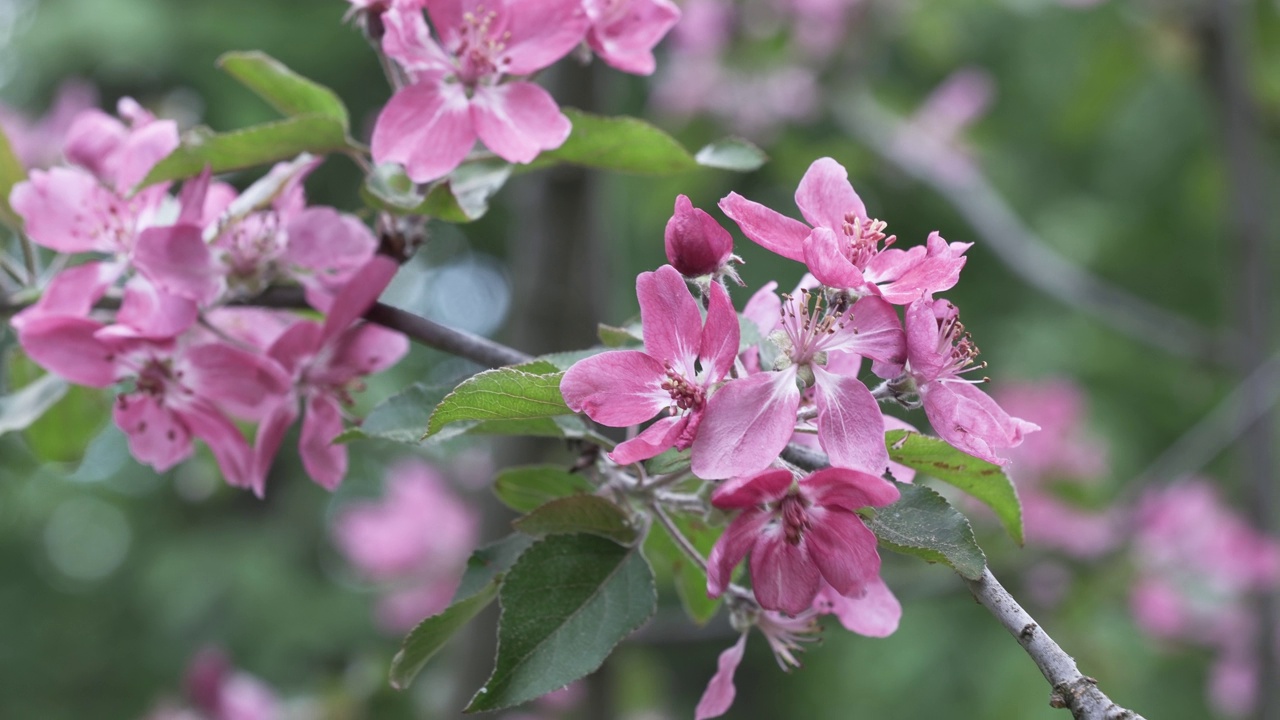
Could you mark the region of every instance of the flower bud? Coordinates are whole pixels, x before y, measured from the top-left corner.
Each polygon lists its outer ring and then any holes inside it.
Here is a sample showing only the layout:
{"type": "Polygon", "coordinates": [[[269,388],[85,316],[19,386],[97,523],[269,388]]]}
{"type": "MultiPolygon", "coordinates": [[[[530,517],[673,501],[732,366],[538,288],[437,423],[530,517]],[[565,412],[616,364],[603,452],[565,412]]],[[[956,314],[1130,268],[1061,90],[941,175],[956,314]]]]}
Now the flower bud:
{"type": "Polygon", "coordinates": [[[730,234],[707,213],[694,207],[686,196],[680,194],[676,200],[674,214],[666,226],[664,238],[666,253],[669,262],[686,278],[695,278],[716,273],[731,259],[733,241],[730,234]]]}

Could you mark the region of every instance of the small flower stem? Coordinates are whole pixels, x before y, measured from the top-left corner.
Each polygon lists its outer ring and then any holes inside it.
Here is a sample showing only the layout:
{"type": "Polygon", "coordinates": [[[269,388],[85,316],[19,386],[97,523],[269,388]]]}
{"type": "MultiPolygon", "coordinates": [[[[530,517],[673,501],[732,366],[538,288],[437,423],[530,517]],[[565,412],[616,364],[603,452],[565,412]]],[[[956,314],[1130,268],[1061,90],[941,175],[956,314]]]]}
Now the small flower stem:
{"type": "Polygon", "coordinates": [[[705,574],[707,570],[707,561],[680,530],[659,502],[655,501],[649,504],[653,514],[683,553],[705,574]]]}
{"type": "Polygon", "coordinates": [[[27,275],[27,283],[30,287],[35,285],[39,275],[35,250],[29,238],[23,233],[19,232],[18,236],[20,244],[22,250],[23,260],[27,275]]]}
{"type": "Polygon", "coordinates": [[[654,495],[654,500],[666,506],[672,507],[684,512],[697,513],[705,512],[707,508],[705,500],[697,495],[667,492],[659,492],[654,495]]]}
{"type": "Polygon", "coordinates": [[[6,254],[0,254],[0,269],[2,269],[17,282],[22,286],[26,286],[28,282],[27,275],[20,266],[19,266],[6,254]]]}

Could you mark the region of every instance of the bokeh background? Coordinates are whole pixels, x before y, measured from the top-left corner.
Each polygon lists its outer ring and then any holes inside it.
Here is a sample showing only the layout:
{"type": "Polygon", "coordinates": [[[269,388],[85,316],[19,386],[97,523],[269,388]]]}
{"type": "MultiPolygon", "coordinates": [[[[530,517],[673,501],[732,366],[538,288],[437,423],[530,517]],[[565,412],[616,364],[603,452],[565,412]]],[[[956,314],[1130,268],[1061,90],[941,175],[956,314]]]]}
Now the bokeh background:
{"type": "MultiPolygon", "coordinates": [[[[710,170],[676,177],[627,177],[565,168],[516,176],[483,220],[463,227],[431,226],[431,241],[391,288],[391,302],[534,352],[589,346],[598,321],[619,323],[636,313],[633,276],[664,262],[661,232],[679,192],[709,211],[731,189],[794,216],[793,190],[810,161],[827,155],[843,163],[867,205],[908,246],[933,232],[974,244],[960,284],[950,293],[989,364],[990,390],[1067,381],[1079,392],[1091,481],[1049,488],[1064,505],[1085,514],[1133,506],[1146,490],[1200,474],[1254,526],[1275,527],[1272,397],[1280,374],[1248,375],[1272,352],[1276,141],[1280,115],[1280,24],[1275,3],[1238,0],[791,0],[690,2],[684,24],[663,44],[653,79],[563,63],[542,78],[563,103],[602,113],[644,116],[693,148],[728,133],[744,134],[770,153],[771,162],[747,176],[710,170]]],[[[381,587],[358,574],[334,543],[333,522],[344,507],[381,494],[390,457],[428,456],[482,517],[484,540],[497,538],[506,519],[487,492],[493,467],[517,458],[571,459],[564,447],[476,444],[420,451],[370,440],[351,444],[352,473],[334,495],[308,482],[295,455],[281,453],[264,502],[223,485],[207,453],[161,477],[130,459],[101,392],[74,391],[32,430],[0,436],[0,718],[142,718],[166,698],[181,700],[189,660],[213,645],[287,701],[296,718],[452,718],[487,672],[493,637],[483,629],[462,638],[405,694],[386,687],[385,669],[399,642],[374,620],[381,587]]],[[[389,94],[376,59],[339,0],[0,0],[0,97],[12,113],[39,118],[70,77],[87,84],[107,109],[127,94],[162,115],[226,130],[273,118],[271,110],[214,67],[224,50],[261,49],[340,93],[364,133],[389,94]]],[[[890,638],[872,641],[829,627],[797,673],[779,673],[759,636],[750,639],[732,718],[1054,718],[1046,685],[1023,653],[945,569],[886,555],[884,575],[905,603],[902,627],[890,638]]],[[[1228,708],[1209,699],[1217,652],[1203,643],[1156,638],[1134,619],[1129,595],[1142,564],[1125,539],[1137,521],[1120,511],[1109,526],[1120,539],[1086,558],[1043,545],[1019,549],[979,512],[974,521],[995,572],[1112,697],[1152,718],[1214,718],[1228,708]]],[[[703,629],[684,622],[674,595],[666,592],[660,615],[561,708],[532,708],[539,717],[687,718],[733,635],[722,615],[703,629]]],[[[449,382],[476,368],[417,347],[400,367],[371,381],[364,408],[412,381],[449,382]]],[[[343,158],[330,158],[307,185],[312,200],[359,212],[359,169],[343,158]]],[[[735,230],[748,288],[734,291],[738,307],[765,281],[794,285],[802,269],[744,240],[735,230]]],[[[0,330],[6,384],[18,387],[33,373],[0,330]]]]}

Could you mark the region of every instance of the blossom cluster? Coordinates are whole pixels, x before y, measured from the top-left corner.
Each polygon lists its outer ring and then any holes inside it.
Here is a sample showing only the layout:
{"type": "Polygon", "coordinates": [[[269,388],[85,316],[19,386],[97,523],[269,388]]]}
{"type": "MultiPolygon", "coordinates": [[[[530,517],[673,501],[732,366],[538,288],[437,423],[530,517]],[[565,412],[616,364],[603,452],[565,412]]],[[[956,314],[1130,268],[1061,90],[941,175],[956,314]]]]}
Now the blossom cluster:
{"type": "MultiPolygon", "coordinates": [[[[934,232],[923,245],[900,249],[884,222],[870,216],[839,162],[825,157],[811,164],[795,195],[802,222],[731,192],[719,207],[750,240],[784,257],[804,263],[809,272],[794,293],[778,296],[772,282],[750,297],[741,315],[765,341],[747,344],[723,279],[734,278],[731,236],[711,216],[680,197],[665,237],[670,264],[637,277],[643,334],[643,349],[609,351],[581,360],[567,371],[560,386],[568,406],[607,426],[631,427],[659,418],[615,448],[608,457],[621,466],[643,461],[670,449],[688,450],[693,474],[715,484],[710,503],[734,517],[708,559],[708,594],[733,596],[735,567],[748,557],[756,612],[743,623],[761,627],[785,665],[817,614],[834,613],[851,631],[884,636],[895,630],[901,608],[881,579],[875,538],[859,511],[896,502],[900,490],[883,475],[892,472],[884,432],[903,423],[882,413],[882,402],[923,411],[934,431],[957,449],[997,464],[1037,426],[1010,415],[977,387],[977,348],[960,323],[956,306],[936,296],[957,283],[969,244],[950,243],[934,232]],[[789,442],[816,442],[832,465],[807,475],[780,458],[789,442]],[[864,360],[879,383],[874,390],[864,384],[864,360]],[[699,290],[704,317],[689,284],[699,290]]],[[[742,654],[742,641],[724,655],[697,717],[720,715],[733,699],[732,672],[742,654]]]]}
{"type": "Polygon", "coordinates": [[[584,45],[608,64],[624,72],[647,75],[655,70],[653,48],[679,20],[680,10],[668,0],[353,0],[356,7],[376,18],[382,51],[399,65],[409,79],[382,109],[373,132],[372,155],[378,163],[400,163],[414,182],[427,182],[446,176],[463,161],[479,139],[490,152],[512,163],[529,163],[542,151],[558,148],[568,138],[572,125],[549,92],[528,79],[584,45]]]}
{"type": "Polygon", "coordinates": [[[408,350],[403,335],[358,321],[393,277],[397,263],[376,253],[378,240],[360,220],[330,208],[307,205],[301,183],[317,162],[308,156],[280,165],[242,193],[206,174],[187,182],[175,198],[165,183],[144,183],[152,168],[179,145],[177,124],[156,118],[127,97],[119,103],[119,118],[92,108],[79,114],[67,130],[63,151],[66,164],[35,171],[13,189],[9,200],[33,243],[61,254],[39,300],[11,320],[23,350],[40,366],[78,385],[119,390],[112,414],[136,458],[162,472],[192,455],[194,438],[207,443],[229,484],[263,494],[268,470],[287,430],[302,413],[300,454],[311,478],[333,489],[346,474],[346,450],[331,443],[343,429],[345,408],[364,376],[394,365],[408,350]],[[235,307],[273,284],[299,284],[311,308],[325,315],[322,323],[291,312],[235,307]],[[254,444],[245,439],[239,422],[259,425],[254,444]],[[97,309],[104,304],[117,304],[114,313],[97,309]]]}

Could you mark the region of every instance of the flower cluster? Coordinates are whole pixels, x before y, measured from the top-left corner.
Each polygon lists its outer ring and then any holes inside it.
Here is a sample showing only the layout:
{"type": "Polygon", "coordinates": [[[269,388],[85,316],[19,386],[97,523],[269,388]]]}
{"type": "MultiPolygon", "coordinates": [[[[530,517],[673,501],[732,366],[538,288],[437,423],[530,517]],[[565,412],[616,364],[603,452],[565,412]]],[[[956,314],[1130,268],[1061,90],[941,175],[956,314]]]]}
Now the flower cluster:
{"type": "Polygon", "coordinates": [[[1255,530],[1222,502],[1210,480],[1189,479],[1167,487],[1149,489],[1140,500],[1134,518],[1133,559],[1139,575],[1129,597],[1136,620],[1145,631],[1159,638],[1182,640],[1213,649],[1216,656],[1210,679],[1210,698],[1216,707],[1233,716],[1250,714],[1260,683],[1256,641],[1261,630],[1251,598],[1254,593],[1274,591],[1280,581],[1280,542],[1255,530]]]}
{"type": "Polygon", "coordinates": [[[170,196],[167,185],[143,182],[156,163],[179,145],[176,124],[157,119],[127,98],[119,103],[120,120],[95,109],[81,113],[68,129],[63,153],[69,164],[32,172],[30,178],[14,187],[10,199],[33,243],[85,261],[63,268],[50,279],[38,302],[11,319],[25,353],[44,368],[79,385],[120,390],[112,413],[136,458],[162,472],[192,455],[194,438],[209,445],[228,483],[264,494],[267,473],[285,432],[305,407],[300,452],[312,479],[333,489],[346,473],[346,451],[331,442],[343,430],[343,410],[362,377],[393,365],[408,351],[405,337],[358,320],[390,281],[397,264],[376,254],[377,240],[364,223],[327,207],[307,207],[301,182],[316,163],[308,155],[280,166],[242,193],[205,175],[186,183],[178,197],[170,196]],[[232,303],[252,296],[274,283],[301,284],[310,307],[327,314],[322,324],[289,312],[232,307],[232,303]],[[251,447],[237,422],[259,423],[257,442],[251,447]],[[95,310],[104,300],[119,303],[115,313],[95,310]]]}
{"type": "MultiPolygon", "coordinates": [[[[637,279],[644,349],[613,350],[586,358],[567,370],[560,387],[568,406],[607,426],[630,427],[658,419],[609,453],[613,463],[633,464],[672,449],[687,450],[694,475],[716,483],[710,503],[734,517],[708,559],[708,594],[714,597],[737,592],[731,582],[735,567],[748,557],[755,605],[737,612],[743,628],[773,621],[786,659],[817,614],[834,613],[852,631],[883,636],[895,630],[901,607],[880,578],[876,541],[860,513],[896,502],[900,491],[882,475],[891,470],[884,430],[903,424],[882,414],[881,402],[922,409],[936,433],[960,450],[998,464],[1036,425],[1009,415],[968,377],[978,353],[953,304],[933,296],[956,285],[968,244],[947,242],[934,232],[924,245],[900,249],[882,221],[870,217],[837,161],[825,157],[812,164],[795,194],[803,222],[731,193],[719,205],[749,239],[785,257],[805,263],[810,273],[793,294],[778,297],[771,282],[751,298],[742,314],[766,341],[743,346],[740,322],[721,279],[733,275],[726,231],[681,196],[666,234],[669,264],[637,279]],[[804,475],[780,457],[788,443],[815,439],[833,467],[804,475]],[[874,391],[863,382],[864,359],[880,381],[874,391]],[[703,315],[686,279],[700,292],[703,315]]],[[[720,715],[732,699],[732,670],[742,655],[742,641],[727,653],[700,709],[699,718],[720,715]]]]}
{"type": "Polygon", "coordinates": [[[527,79],[562,58],[584,43],[606,63],[628,73],[651,74],[655,64],[652,49],[679,19],[679,9],[668,0],[420,0],[374,3],[358,0],[365,13],[376,12],[383,52],[408,74],[409,83],[397,91],[379,115],[371,140],[374,161],[400,163],[414,182],[427,182],[447,175],[461,163],[479,139],[494,154],[512,163],[529,163],[541,152],[559,147],[569,136],[571,125],[547,90],[527,79]]]}

